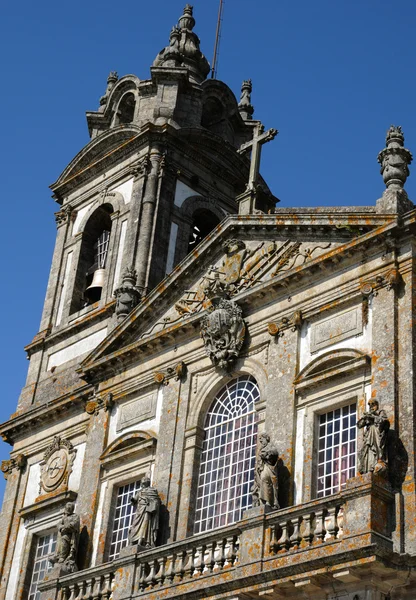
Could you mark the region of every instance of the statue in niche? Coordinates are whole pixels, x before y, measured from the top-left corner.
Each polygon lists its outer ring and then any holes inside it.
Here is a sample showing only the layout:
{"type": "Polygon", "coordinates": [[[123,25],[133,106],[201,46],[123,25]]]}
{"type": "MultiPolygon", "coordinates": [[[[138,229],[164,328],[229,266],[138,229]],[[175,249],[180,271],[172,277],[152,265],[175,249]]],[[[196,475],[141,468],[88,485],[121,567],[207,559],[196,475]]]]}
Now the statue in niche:
{"type": "Polygon", "coordinates": [[[358,471],[362,474],[370,472],[378,473],[383,475],[387,474],[387,441],[390,424],[386,412],[379,408],[378,400],[372,399],[369,402],[369,412],[365,412],[362,418],[358,420],[357,427],[364,430],[363,445],[358,458],[358,471]]]}
{"type": "Polygon", "coordinates": [[[51,559],[52,564],[56,564],[61,566],[61,574],[67,574],[72,573],[78,570],[76,563],[80,530],[80,518],[75,512],[75,506],[73,502],[68,502],[65,506],[63,514],[58,526],[57,544],[55,554],[51,559]]]}
{"type": "Polygon", "coordinates": [[[270,437],[266,432],[259,435],[259,447],[255,471],[255,480],[252,488],[253,506],[265,505],[275,509],[280,509],[278,498],[278,466],[279,454],[276,448],[270,441],[270,437]]]}
{"type": "Polygon", "coordinates": [[[156,545],[156,541],[159,528],[160,499],[157,489],[151,486],[150,478],[146,475],[141,481],[141,485],[139,489],[130,500],[132,504],[136,506],[136,510],[129,533],[128,540],[130,545],[136,544],[144,549],[152,548],[156,545]]]}

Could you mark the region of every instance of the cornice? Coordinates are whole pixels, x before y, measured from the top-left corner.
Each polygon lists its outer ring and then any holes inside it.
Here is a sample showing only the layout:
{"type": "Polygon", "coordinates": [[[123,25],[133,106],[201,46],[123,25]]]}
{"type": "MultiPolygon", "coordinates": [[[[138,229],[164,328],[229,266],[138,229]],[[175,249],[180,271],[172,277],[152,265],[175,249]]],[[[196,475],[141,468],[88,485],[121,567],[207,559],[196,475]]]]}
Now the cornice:
{"type": "Polygon", "coordinates": [[[58,343],[63,339],[67,338],[71,335],[73,335],[86,327],[90,327],[93,323],[101,321],[112,316],[116,300],[112,300],[103,307],[90,312],[66,326],[51,333],[51,329],[46,329],[36,334],[32,341],[24,347],[29,359],[33,353],[40,349],[47,349],[51,346],[58,343]]]}
{"type": "MultiPolygon", "coordinates": [[[[191,265],[186,263],[191,260],[188,256],[169,277],[150,293],[130,316],[127,323],[123,322],[120,326],[113,331],[112,337],[108,338],[81,365],[78,371],[81,377],[90,380],[101,379],[109,368],[112,373],[116,373],[127,368],[141,354],[147,354],[158,347],[172,343],[179,344],[180,340],[199,331],[199,324],[204,312],[193,314],[154,334],[127,344],[124,348],[118,349],[100,358],[98,353],[105,351],[105,346],[110,348],[116,339],[122,339],[126,331],[139,316],[143,324],[145,311],[157,301],[159,310],[164,310],[165,306],[161,299],[162,293],[172,304],[172,296],[166,290],[176,291],[179,287],[177,279],[184,269],[189,276],[191,269],[191,265]],[[98,358],[94,360],[94,354],[98,354],[98,358]]],[[[382,227],[377,228],[334,249],[291,270],[279,274],[272,279],[259,284],[237,295],[233,299],[241,305],[250,304],[254,298],[270,297],[270,292],[275,288],[285,287],[285,293],[289,296],[292,289],[298,290],[300,280],[322,269],[326,271],[330,265],[337,267],[342,259],[353,255],[358,249],[363,250],[373,249],[376,237],[383,240],[396,225],[394,221],[390,221],[382,227]]],[[[229,230],[234,218],[230,216],[227,226],[222,229],[220,237],[225,237],[229,230]]],[[[198,252],[200,264],[203,257],[203,249],[198,252]]],[[[381,219],[376,219],[378,225],[381,219]]],[[[301,226],[296,225],[296,230],[301,226]]],[[[355,287],[360,287],[358,282],[355,287]]]]}
{"type": "Polygon", "coordinates": [[[50,423],[54,421],[58,422],[64,414],[67,417],[76,412],[83,412],[86,398],[92,393],[93,389],[90,385],[86,384],[80,388],[74,393],[61,396],[51,401],[32,408],[21,414],[17,414],[13,416],[7,421],[0,425],[0,434],[4,441],[10,444],[13,444],[28,431],[32,432],[40,426],[44,426],[46,422],[50,423]]]}

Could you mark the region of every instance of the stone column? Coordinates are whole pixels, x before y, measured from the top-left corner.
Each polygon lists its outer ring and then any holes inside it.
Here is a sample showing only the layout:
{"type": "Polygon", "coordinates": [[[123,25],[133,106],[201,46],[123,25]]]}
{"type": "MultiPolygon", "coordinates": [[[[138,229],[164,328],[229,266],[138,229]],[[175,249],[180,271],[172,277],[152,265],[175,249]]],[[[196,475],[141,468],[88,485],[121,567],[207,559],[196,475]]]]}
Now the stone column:
{"type": "MultiPolygon", "coordinates": [[[[79,568],[83,569],[88,567],[91,561],[93,534],[97,513],[99,496],[101,467],[99,458],[107,444],[109,421],[109,413],[104,407],[100,408],[97,405],[97,409],[90,417],[90,423],[86,433],[87,439],[80,483],[80,492],[77,503],[77,512],[80,516],[81,520],[80,525],[80,537],[78,555],[78,560],[79,568]]],[[[89,405],[91,408],[91,401],[89,405]]]]}
{"type": "Polygon", "coordinates": [[[52,326],[52,320],[56,303],[59,299],[59,293],[61,290],[61,279],[62,264],[64,253],[64,248],[67,238],[69,229],[72,223],[73,210],[70,205],[67,205],[55,214],[57,226],[57,233],[51,268],[48,283],[46,295],[40,327],[40,332],[52,326]]]}
{"type": "Polygon", "coordinates": [[[4,600],[6,594],[8,581],[12,566],[13,555],[21,518],[19,512],[23,504],[27,477],[27,473],[23,474],[26,463],[25,459],[22,454],[16,459],[12,459],[2,462],[1,468],[7,480],[0,519],[0,600],[4,600]]]}
{"type": "Polygon", "coordinates": [[[185,445],[182,475],[182,484],[179,508],[179,520],[177,526],[177,533],[176,538],[180,540],[193,535],[193,522],[192,518],[195,511],[193,504],[196,497],[197,480],[199,473],[195,466],[200,464],[200,457],[202,449],[204,437],[204,430],[200,427],[196,427],[185,431],[185,445]]]}
{"type": "Polygon", "coordinates": [[[128,219],[126,237],[124,247],[124,254],[122,258],[120,273],[121,274],[128,268],[134,266],[135,262],[140,224],[140,213],[142,206],[142,201],[144,189],[147,160],[147,156],[140,164],[134,173],[135,177],[134,179],[130,204],[130,211],[128,219]]]}
{"type": "Polygon", "coordinates": [[[189,394],[189,381],[182,382],[172,378],[163,390],[163,406],[160,425],[161,434],[158,443],[155,471],[155,486],[158,490],[163,504],[167,507],[169,527],[165,534],[164,542],[170,542],[176,540],[179,515],[179,504],[180,496],[184,494],[180,475],[182,468],[182,459],[184,444],[186,418],[189,394]]]}
{"type": "Polygon", "coordinates": [[[294,422],[295,398],[293,382],[297,372],[297,360],[298,332],[288,328],[284,330],[283,335],[272,338],[269,350],[269,359],[267,367],[268,373],[268,381],[265,393],[266,403],[265,426],[265,432],[269,434],[272,442],[276,447],[283,464],[282,475],[286,474],[286,491],[283,490],[282,481],[280,481],[279,500],[285,504],[291,504],[293,492],[295,442],[294,422]]]}
{"type": "Polygon", "coordinates": [[[147,178],[145,191],[142,203],[142,211],[136,260],[137,280],[137,286],[142,295],[145,295],[147,286],[147,272],[154,221],[155,207],[156,207],[159,178],[160,163],[162,156],[158,149],[154,147],[150,151],[149,159],[150,161],[150,170],[147,178]]]}

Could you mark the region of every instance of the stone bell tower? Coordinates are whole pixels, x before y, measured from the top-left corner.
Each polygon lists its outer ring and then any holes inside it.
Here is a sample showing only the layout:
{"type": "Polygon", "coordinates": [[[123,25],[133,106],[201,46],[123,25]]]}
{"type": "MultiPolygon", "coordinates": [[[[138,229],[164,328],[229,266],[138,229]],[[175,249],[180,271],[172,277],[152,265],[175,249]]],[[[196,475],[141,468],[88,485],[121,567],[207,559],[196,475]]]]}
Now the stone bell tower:
{"type": "Polygon", "coordinates": [[[57,237],[40,330],[26,349],[30,358],[28,379],[19,402],[20,410],[55,397],[75,384],[74,368],[82,357],[99,344],[134,305],[165,278],[228,214],[238,213],[238,200],[261,193],[264,212],[277,203],[266,184],[258,175],[258,165],[249,160],[249,154],[258,156],[263,137],[261,122],[252,119],[251,81],[244,81],[239,105],[231,89],[220,80],[206,78],[210,70],[209,63],[201,51],[199,38],[194,31],[195,22],[192,6],[186,5],[178,23],[172,28],[168,45],[158,53],[150,70],[150,79],[140,79],[134,75],[119,76],[111,71],[97,111],[87,112],[87,121],[91,140],[75,157],[51,187],[60,209],[56,214],[57,237]],[[257,173],[253,176],[253,163],[257,173]]]}

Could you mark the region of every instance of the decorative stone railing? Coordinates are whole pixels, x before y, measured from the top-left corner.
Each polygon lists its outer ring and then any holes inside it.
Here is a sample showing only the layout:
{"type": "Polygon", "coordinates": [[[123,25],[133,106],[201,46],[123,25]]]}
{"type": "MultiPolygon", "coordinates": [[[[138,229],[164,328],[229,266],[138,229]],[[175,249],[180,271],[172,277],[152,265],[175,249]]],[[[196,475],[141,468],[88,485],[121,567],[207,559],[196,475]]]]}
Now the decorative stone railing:
{"type": "Polygon", "coordinates": [[[294,549],[305,548],[319,544],[341,539],[344,532],[344,502],[341,498],[333,499],[323,499],[319,503],[314,501],[312,506],[305,509],[305,506],[287,509],[284,515],[272,515],[268,520],[270,524],[269,535],[269,550],[271,554],[281,554],[294,549]]]}
{"type": "Polygon", "coordinates": [[[39,584],[42,600],[125,600],[129,598],[190,600],[204,589],[209,587],[209,595],[220,597],[233,591],[237,597],[243,581],[246,592],[255,594],[277,585],[281,594],[295,595],[296,591],[318,588],[323,584],[319,578],[325,573],[324,583],[332,591],[337,582],[362,577],[352,573],[352,569],[366,569],[381,548],[383,556],[393,551],[392,533],[395,527],[394,495],[387,482],[370,474],[348,480],[345,490],[328,497],[309,501],[301,505],[275,510],[263,506],[247,510],[238,524],[226,527],[140,552],[136,546],[123,548],[118,560],[39,584]],[[332,560],[331,573],[327,568],[327,556],[332,560]]]}
{"type": "Polygon", "coordinates": [[[172,544],[138,554],[137,558],[139,574],[138,579],[138,591],[142,592],[150,589],[157,588],[194,579],[202,575],[211,573],[215,574],[234,567],[239,561],[239,538],[240,530],[233,527],[203,534],[172,544]]]}
{"type": "Polygon", "coordinates": [[[111,563],[107,563],[96,567],[76,572],[72,574],[63,576],[58,579],[51,580],[47,577],[39,586],[41,593],[41,598],[56,598],[56,600],[111,600],[115,574],[115,566],[111,563]]]}

